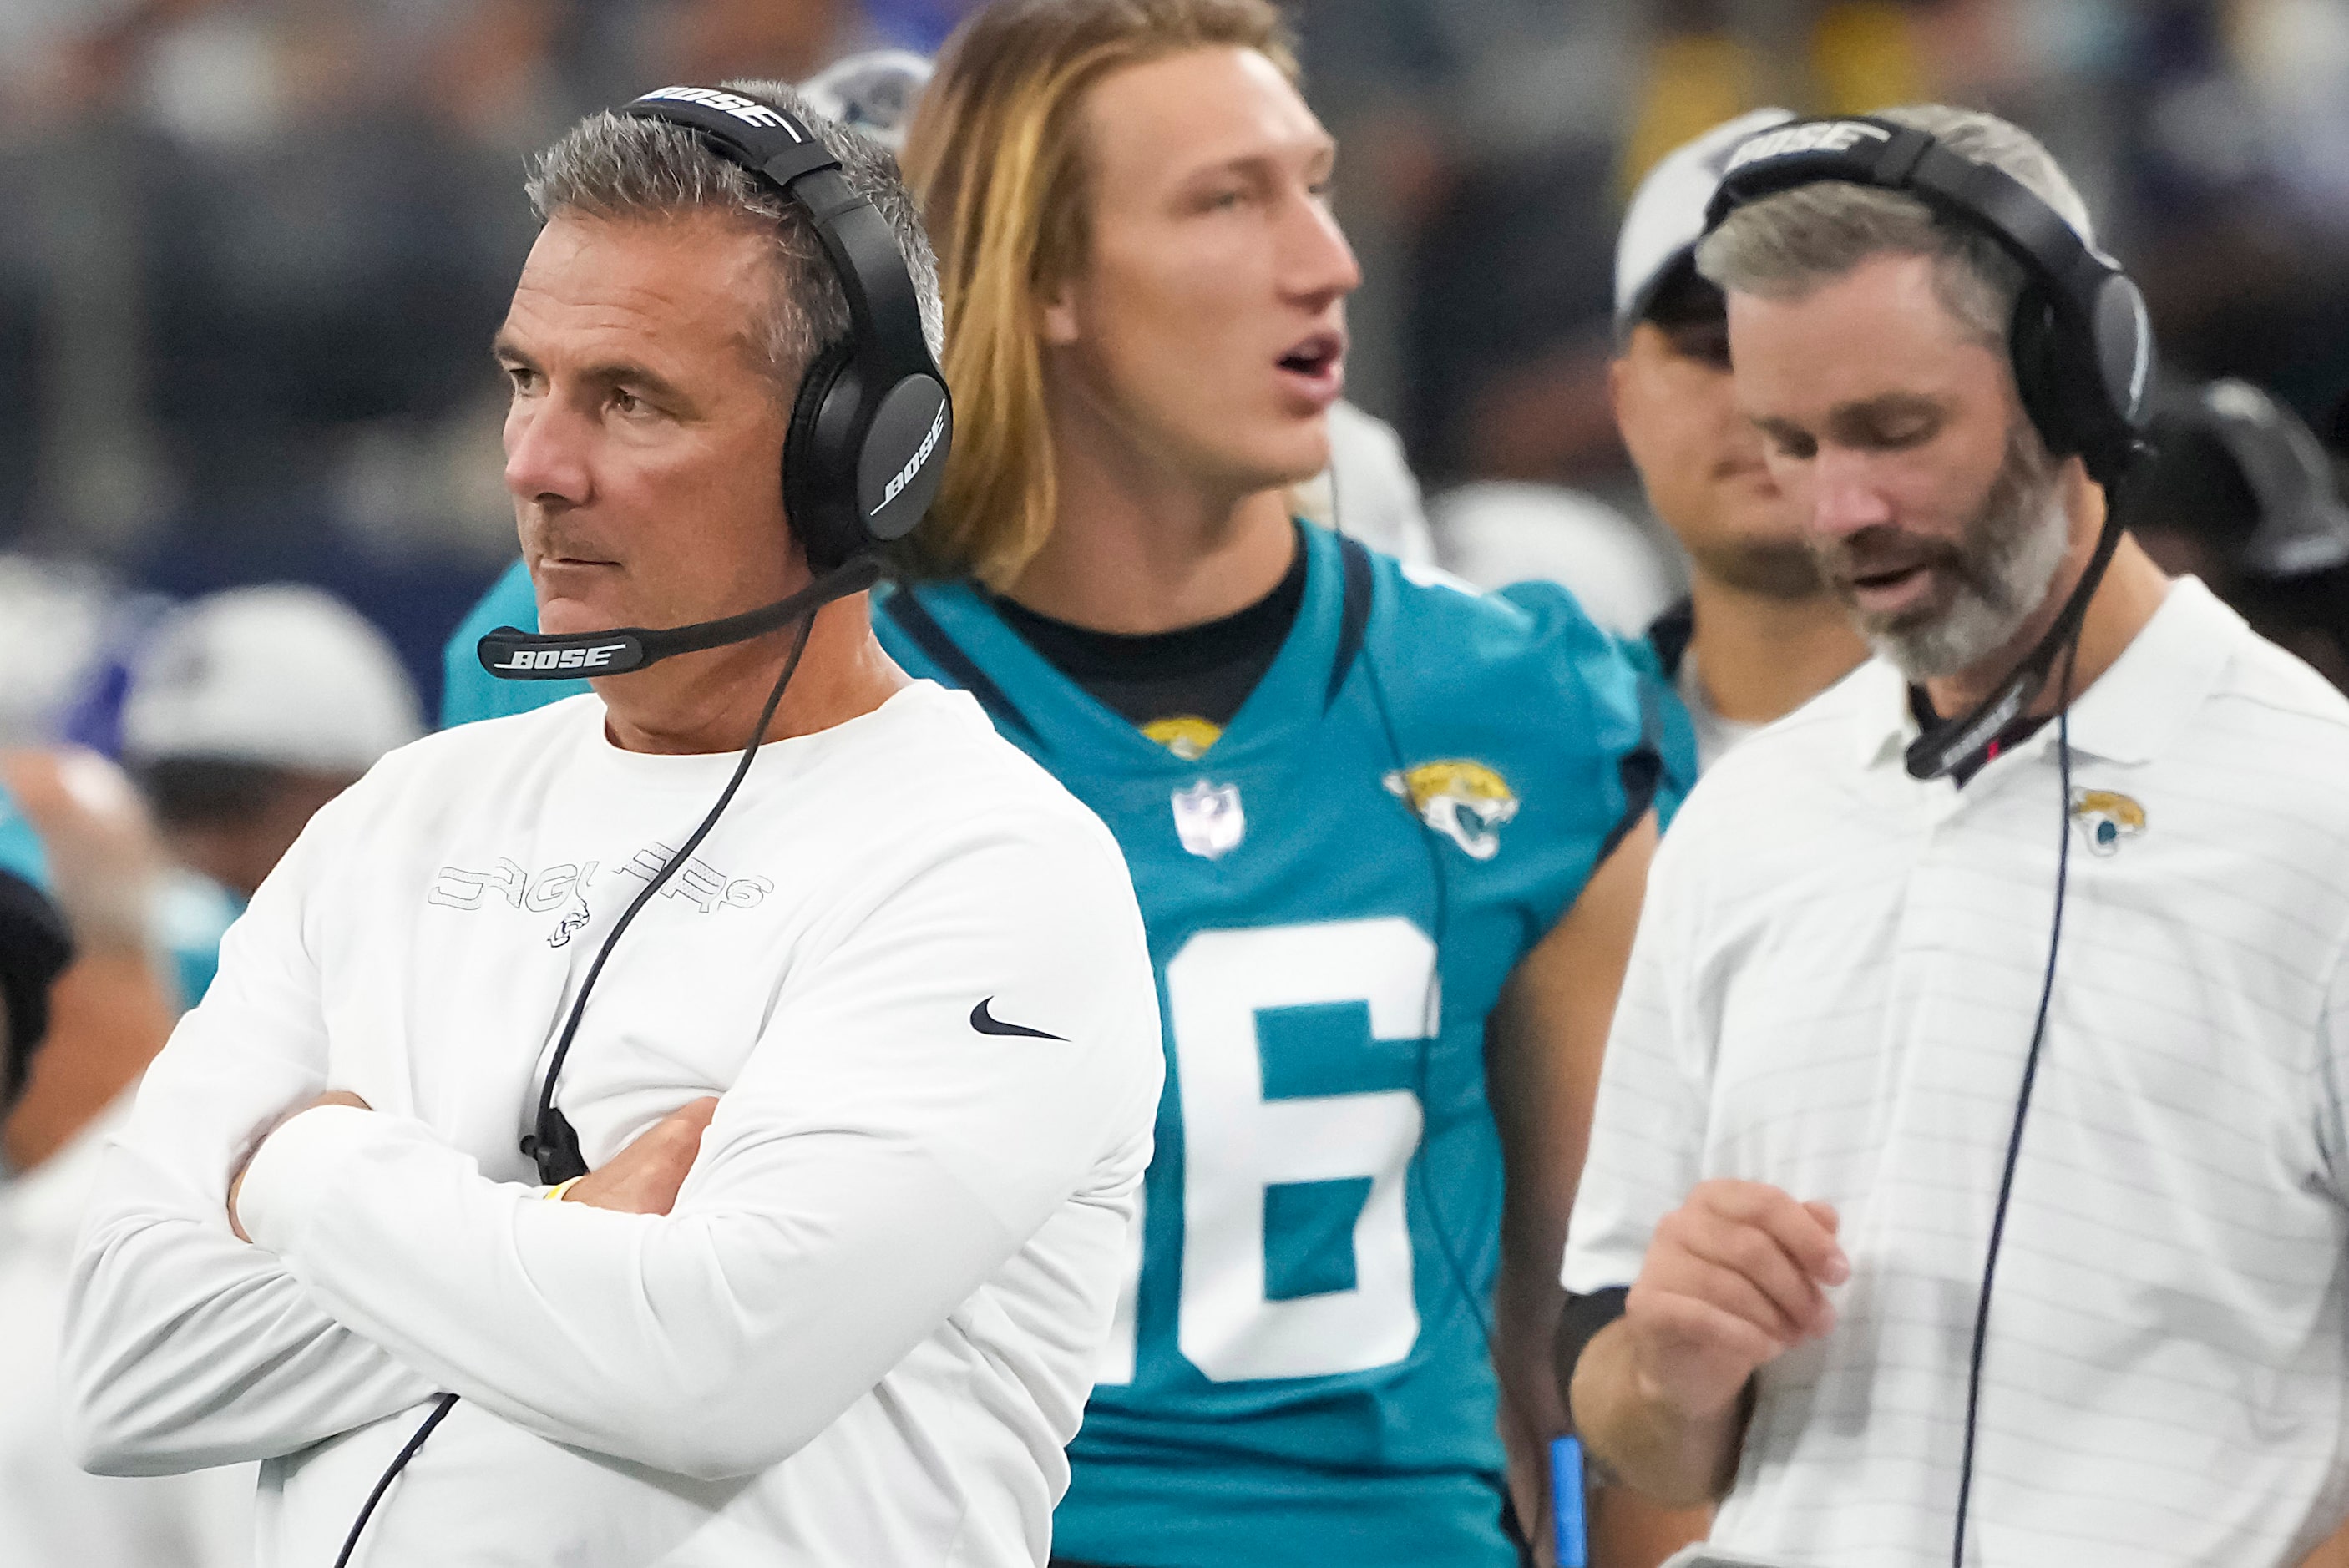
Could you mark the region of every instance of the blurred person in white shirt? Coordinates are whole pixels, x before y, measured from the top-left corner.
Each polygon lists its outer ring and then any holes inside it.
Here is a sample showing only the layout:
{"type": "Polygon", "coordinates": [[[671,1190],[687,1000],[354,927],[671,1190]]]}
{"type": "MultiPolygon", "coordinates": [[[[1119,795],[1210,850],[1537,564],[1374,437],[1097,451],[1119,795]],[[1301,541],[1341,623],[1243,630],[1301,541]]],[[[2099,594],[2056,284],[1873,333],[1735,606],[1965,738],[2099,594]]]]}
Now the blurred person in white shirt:
{"type": "MultiPolygon", "coordinates": [[[[26,870],[47,885],[73,935],[73,958],[48,990],[46,1008],[26,1007],[18,971],[9,969],[7,1026],[0,1030],[0,1557],[12,1568],[239,1568],[251,1561],[254,1470],[248,1466],[164,1478],[94,1477],[75,1467],[60,1416],[58,1346],[78,1230],[108,1138],[127,1112],[126,1092],[163,1042],[176,1009],[174,989],[153,940],[151,908],[165,857],[134,790],[110,762],[77,748],[0,752],[0,870],[26,870]]],[[[14,884],[8,913],[15,916],[23,888],[14,884]]]]}
{"type": "Polygon", "coordinates": [[[159,939],[171,959],[182,1008],[200,1002],[215,971],[221,936],[319,809],[358,779],[378,758],[423,733],[417,695],[386,636],[361,615],[322,589],[281,584],[228,590],[169,613],[140,642],[128,660],[119,732],[122,761],[144,797],[173,861],[157,886],[154,916],[159,939]]]}

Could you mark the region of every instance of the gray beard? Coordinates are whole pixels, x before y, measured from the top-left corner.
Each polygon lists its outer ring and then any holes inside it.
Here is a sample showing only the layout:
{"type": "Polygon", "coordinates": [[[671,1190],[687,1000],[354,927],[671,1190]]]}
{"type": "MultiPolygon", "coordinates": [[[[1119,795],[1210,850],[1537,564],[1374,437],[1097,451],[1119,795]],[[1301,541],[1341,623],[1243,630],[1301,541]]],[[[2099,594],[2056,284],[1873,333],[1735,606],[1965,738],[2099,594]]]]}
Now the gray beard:
{"type": "Polygon", "coordinates": [[[1973,667],[2008,645],[2044,603],[2069,548],[2069,526],[2056,479],[2056,466],[2034,430],[2020,419],[2009,438],[2005,459],[1984,500],[1965,529],[1956,598],[1939,616],[1917,625],[1860,625],[1873,650],[1895,665],[1911,683],[1948,676],[1973,667]]]}

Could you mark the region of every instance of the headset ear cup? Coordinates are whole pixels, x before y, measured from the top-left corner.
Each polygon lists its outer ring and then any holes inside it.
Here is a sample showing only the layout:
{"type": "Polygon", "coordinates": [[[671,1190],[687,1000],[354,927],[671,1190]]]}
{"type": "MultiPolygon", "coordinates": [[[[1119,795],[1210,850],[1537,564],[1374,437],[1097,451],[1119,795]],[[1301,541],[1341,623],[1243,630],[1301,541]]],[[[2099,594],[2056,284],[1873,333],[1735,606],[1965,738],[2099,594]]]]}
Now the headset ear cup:
{"type": "Polygon", "coordinates": [[[827,450],[821,428],[822,416],[836,385],[854,356],[854,342],[845,339],[819,352],[803,377],[794,402],[782,456],[782,492],[788,518],[815,572],[830,570],[858,553],[864,542],[854,495],[854,455],[827,450]],[[853,478],[849,485],[839,482],[843,472],[853,478]]]}
{"type": "Polygon", "coordinates": [[[2018,393],[2026,414],[2053,455],[2061,459],[2082,449],[2077,422],[2069,415],[2077,388],[2067,387],[2054,308],[2037,284],[2026,284],[2018,298],[2010,326],[2011,362],[2018,393]]]}

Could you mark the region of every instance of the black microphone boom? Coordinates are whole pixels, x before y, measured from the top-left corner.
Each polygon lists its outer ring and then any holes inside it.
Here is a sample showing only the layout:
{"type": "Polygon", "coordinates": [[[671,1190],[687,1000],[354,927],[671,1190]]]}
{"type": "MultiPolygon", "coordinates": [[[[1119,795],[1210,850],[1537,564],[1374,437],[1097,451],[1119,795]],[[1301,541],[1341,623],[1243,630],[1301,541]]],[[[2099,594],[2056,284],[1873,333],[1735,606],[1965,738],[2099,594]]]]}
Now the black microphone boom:
{"type": "Polygon", "coordinates": [[[2058,656],[2078,637],[2089,606],[2125,531],[2118,511],[2122,486],[2118,481],[2108,492],[2108,510],[2095,551],[2068,599],[2041,640],[1994,692],[1970,713],[1920,734],[1905,752],[1905,769],[1915,779],[1929,780],[1982,762],[1992,743],[2042,694],[2058,656]]]}
{"type": "Polygon", "coordinates": [[[822,574],[800,591],[768,606],[725,618],[668,629],[626,627],[580,634],[541,634],[506,625],[481,636],[476,655],[489,675],[506,680],[572,679],[628,673],[675,655],[715,648],[767,634],[839,599],[871,589],[883,574],[880,561],[868,553],[822,574]]]}

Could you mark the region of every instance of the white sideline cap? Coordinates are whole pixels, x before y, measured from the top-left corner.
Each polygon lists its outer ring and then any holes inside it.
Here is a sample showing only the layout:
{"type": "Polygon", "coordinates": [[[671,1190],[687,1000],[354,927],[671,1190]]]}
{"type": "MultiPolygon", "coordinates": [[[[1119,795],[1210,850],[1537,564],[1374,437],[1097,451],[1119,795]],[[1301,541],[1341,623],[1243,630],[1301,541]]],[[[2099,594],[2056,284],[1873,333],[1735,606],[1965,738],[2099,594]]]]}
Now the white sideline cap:
{"type": "Polygon", "coordinates": [[[1675,264],[1689,254],[1702,236],[1705,212],[1732,151],[1749,136],[1797,119],[1790,110],[1764,107],[1723,123],[1664,156],[1642,180],[1631,198],[1619,238],[1614,275],[1615,322],[1618,339],[1627,335],[1646,311],[1660,284],[1675,264]]]}
{"type": "Polygon", "coordinates": [[[363,773],[383,754],[422,735],[418,697],[388,642],[374,625],[333,595],[314,588],[282,584],[231,590],[195,601],[167,616],[132,662],[121,723],[123,758],[135,766],[176,758],[200,758],[326,772],[363,773]]]}
{"type": "Polygon", "coordinates": [[[919,54],[902,49],[881,49],[848,55],[799,85],[799,92],[812,109],[878,142],[894,153],[900,152],[914,110],[934,73],[933,62],[919,54]]]}

